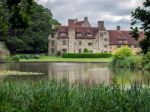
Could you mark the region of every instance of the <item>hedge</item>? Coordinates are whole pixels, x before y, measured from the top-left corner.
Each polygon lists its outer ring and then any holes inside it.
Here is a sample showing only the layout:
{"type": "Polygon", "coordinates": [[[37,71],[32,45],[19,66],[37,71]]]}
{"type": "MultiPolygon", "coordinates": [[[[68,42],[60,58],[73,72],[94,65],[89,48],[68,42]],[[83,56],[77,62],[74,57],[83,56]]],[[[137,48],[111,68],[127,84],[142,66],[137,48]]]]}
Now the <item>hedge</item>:
{"type": "Polygon", "coordinates": [[[64,53],[63,56],[63,58],[108,58],[112,56],[112,54],[110,53],[64,53]]]}

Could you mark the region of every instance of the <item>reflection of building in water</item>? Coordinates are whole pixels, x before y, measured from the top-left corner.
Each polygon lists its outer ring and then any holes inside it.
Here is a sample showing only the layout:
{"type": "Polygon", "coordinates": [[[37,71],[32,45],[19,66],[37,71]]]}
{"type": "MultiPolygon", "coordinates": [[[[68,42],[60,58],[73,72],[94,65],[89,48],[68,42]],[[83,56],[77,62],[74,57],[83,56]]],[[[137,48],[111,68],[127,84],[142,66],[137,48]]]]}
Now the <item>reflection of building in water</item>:
{"type": "Polygon", "coordinates": [[[104,83],[109,84],[110,82],[111,77],[109,72],[109,68],[108,70],[107,66],[103,67],[98,64],[83,64],[79,63],[81,64],[58,63],[56,65],[56,63],[54,64],[49,64],[49,79],[52,80],[56,80],[60,81],[66,79],[64,80],[68,80],[71,83],[84,83],[95,84],[104,83]]]}

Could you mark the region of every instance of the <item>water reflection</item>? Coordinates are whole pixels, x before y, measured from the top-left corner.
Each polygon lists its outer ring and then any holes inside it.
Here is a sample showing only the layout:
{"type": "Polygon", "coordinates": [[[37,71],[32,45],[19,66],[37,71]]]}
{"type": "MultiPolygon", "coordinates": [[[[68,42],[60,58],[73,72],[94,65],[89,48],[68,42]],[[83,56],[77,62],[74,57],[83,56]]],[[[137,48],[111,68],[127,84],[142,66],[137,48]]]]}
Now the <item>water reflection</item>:
{"type": "Polygon", "coordinates": [[[55,80],[59,81],[63,80],[67,80],[71,83],[92,84],[99,84],[101,83],[110,84],[112,83],[112,79],[115,77],[118,83],[122,84],[130,84],[130,82],[135,81],[135,80],[139,82],[146,83],[149,81],[150,77],[150,72],[146,72],[135,70],[136,71],[126,70],[118,70],[120,69],[113,70],[109,69],[106,63],[2,63],[0,65],[0,70],[13,70],[25,72],[36,72],[45,73],[45,75],[41,75],[23,76],[0,76],[0,79],[14,79],[19,81],[26,80],[31,80],[35,81],[43,79],[46,80],[55,80]]]}
{"type": "Polygon", "coordinates": [[[85,63],[87,64],[79,63],[81,64],[77,63],[59,63],[51,64],[50,62],[49,67],[49,78],[50,80],[54,79],[60,81],[60,80],[64,80],[64,79],[69,81],[71,83],[85,83],[94,84],[92,83],[97,84],[102,83],[109,84],[111,80],[110,72],[107,66],[105,65],[107,64],[93,64],[85,63]]]}

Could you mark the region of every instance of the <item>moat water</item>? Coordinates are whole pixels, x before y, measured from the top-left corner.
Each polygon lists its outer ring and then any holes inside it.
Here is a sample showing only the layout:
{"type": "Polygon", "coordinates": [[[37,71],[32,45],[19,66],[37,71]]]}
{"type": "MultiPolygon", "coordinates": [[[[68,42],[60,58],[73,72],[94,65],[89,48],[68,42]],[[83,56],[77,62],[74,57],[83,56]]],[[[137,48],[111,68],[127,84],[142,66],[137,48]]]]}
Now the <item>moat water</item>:
{"type": "Polygon", "coordinates": [[[59,81],[66,80],[70,82],[71,83],[92,84],[101,84],[99,83],[111,84],[113,81],[113,79],[116,79],[119,84],[129,84],[136,81],[137,82],[146,84],[149,83],[150,77],[150,72],[146,71],[145,72],[138,70],[134,70],[134,71],[127,69],[129,70],[122,70],[116,69],[115,71],[110,69],[106,63],[37,63],[33,62],[35,63],[1,63],[0,66],[0,70],[12,70],[24,72],[35,72],[44,73],[44,75],[15,75],[7,76],[1,75],[0,78],[2,80],[13,79],[19,81],[23,81],[30,80],[34,81],[41,80],[55,80],[59,81]]]}

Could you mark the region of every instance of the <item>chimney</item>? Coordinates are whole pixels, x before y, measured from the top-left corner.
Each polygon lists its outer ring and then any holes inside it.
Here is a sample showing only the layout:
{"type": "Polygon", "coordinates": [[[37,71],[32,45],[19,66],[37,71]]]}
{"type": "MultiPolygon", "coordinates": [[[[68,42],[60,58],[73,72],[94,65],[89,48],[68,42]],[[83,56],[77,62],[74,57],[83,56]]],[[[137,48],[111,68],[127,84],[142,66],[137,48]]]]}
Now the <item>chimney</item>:
{"type": "Polygon", "coordinates": [[[68,22],[69,29],[74,29],[75,27],[75,20],[73,19],[69,19],[68,22]]]}
{"type": "Polygon", "coordinates": [[[76,17],[75,22],[78,22],[78,19],[76,17]]]}
{"type": "Polygon", "coordinates": [[[98,21],[98,29],[100,30],[104,30],[105,29],[104,26],[104,21],[98,21]]]}
{"type": "Polygon", "coordinates": [[[120,29],[120,26],[117,26],[117,30],[120,31],[121,27],[120,29]]]}
{"type": "Polygon", "coordinates": [[[84,21],[88,21],[88,17],[84,17],[84,21]]]}

